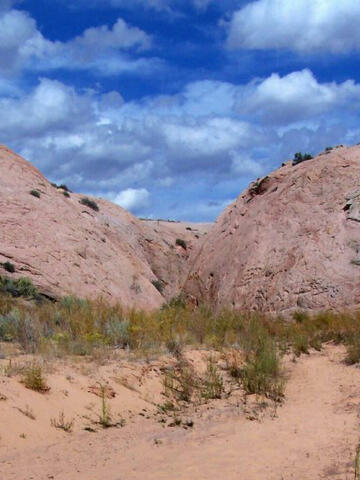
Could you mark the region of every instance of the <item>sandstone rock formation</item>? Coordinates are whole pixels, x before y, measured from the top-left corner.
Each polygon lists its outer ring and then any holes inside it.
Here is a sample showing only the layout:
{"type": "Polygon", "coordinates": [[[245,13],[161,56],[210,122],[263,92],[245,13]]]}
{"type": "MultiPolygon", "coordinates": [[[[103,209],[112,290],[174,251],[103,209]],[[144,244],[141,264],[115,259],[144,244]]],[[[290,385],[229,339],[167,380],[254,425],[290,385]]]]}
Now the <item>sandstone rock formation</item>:
{"type": "Polygon", "coordinates": [[[80,203],[83,195],[65,193],[63,189],[54,187],[36,168],[4,146],[0,146],[0,274],[16,278],[26,276],[44,293],[54,298],[71,293],[81,297],[103,297],[108,300],[120,301],[125,305],[148,309],[160,306],[165,300],[177,294],[187,274],[190,258],[201,242],[201,238],[210,226],[204,225],[150,221],[141,221],[120,207],[101,199],[93,199],[99,207],[99,212],[80,203]],[[15,273],[7,273],[1,265],[8,261],[15,265],[15,273]],[[174,244],[178,236],[188,244],[186,249],[174,244]],[[158,289],[160,284],[164,287],[161,295],[158,289]]]}
{"type": "Polygon", "coordinates": [[[341,309],[360,305],[360,146],[350,148],[341,146],[310,160],[294,166],[289,162],[268,176],[251,184],[221,215],[204,242],[185,285],[185,291],[197,301],[209,302],[218,307],[231,306],[239,309],[272,312],[290,312],[295,309],[341,309]]]}

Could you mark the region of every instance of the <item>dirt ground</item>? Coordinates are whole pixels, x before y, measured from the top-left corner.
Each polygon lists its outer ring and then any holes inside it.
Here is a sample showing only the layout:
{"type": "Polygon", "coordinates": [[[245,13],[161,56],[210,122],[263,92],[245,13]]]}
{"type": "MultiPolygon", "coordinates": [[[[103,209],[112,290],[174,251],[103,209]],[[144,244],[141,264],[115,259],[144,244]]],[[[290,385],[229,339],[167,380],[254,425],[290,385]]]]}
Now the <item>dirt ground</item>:
{"type": "MultiPolygon", "coordinates": [[[[180,426],[172,426],[174,418],[161,413],[156,405],[164,403],[162,379],[162,359],[146,362],[111,362],[104,366],[89,365],[82,363],[75,365],[60,360],[48,366],[47,380],[51,388],[48,393],[42,394],[26,389],[17,376],[0,375],[0,452],[0,480],[54,479],[59,480],[219,480],[313,480],[318,479],[349,480],[354,478],[354,458],[359,439],[360,368],[344,365],[344,348],[337,346],[328,346],[321,352],[313,352],[292,362],[289,358],[286,365],[288,379],[285,400],[281,406],[268,405],[263,411],[259,399],[249,396],[245,402],[241,391],[235,392],[227,398],[210,402],[182,413],[180,426]],[[102,406],[102,400],[97,389],[100,381],[107,385],[107,405],[117,427],[104,429],[97,422],[102,406]],[[72,433],[67,433],[51,425],[51,419],[57,419],[63,410],[66,419],[74,421],[72,433]],[[124,419],[126,423],[121,428],[119,419],[124,419]]],[[[192,352],[191,357],[193,362],[200,365],[207,352],[192,352]]],[[[3,374],[8,366],[4,359],[2,364],[3,374]]]]}

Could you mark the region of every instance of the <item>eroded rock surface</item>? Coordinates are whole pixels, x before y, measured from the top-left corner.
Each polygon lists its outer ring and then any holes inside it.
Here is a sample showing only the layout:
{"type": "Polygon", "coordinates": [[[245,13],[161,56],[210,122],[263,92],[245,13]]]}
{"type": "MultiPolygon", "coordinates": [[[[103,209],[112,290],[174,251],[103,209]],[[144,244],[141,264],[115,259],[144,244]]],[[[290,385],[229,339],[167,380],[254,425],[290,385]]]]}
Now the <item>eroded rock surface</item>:
{"type": "Polygon", "coordinates": [[[4,146],[0,146],[0,263],[11,262],[15,267],[15,273],[7,273],[0,264],[0,274],[16,277],[27,276],[47,295],[55,297],[70,294],[91,298],[101,296],[108,300],[122,301],[123,305],[149,309],[160,306],[163,302],[178,293],[188,272],[189,262],[210,225],[147,221],[141,221],[122,208],[102,199],[93,199],[99,207],[98,212],[79,202],[85,196],[71,193],[69,197],[65,196],[64,190],[54,187],[36,168],[4,146]],[[175,245],[176,237],[185,240],[187,248],[175,245]],[[30,191],[37,191],[39,196],[34,196],[30,191]],[[158,291],[159,285],[160,281],[162,294],[158,291]]]}
{"type": "Polygon", "coordinates": [[[233,306],[240,309],[273,312],[290,312],[295,309],[309,309],[344,308],[357,306],[360,302],[360,146],[338,148],[295,166],[289,162],[268,176],[253,183],[221,215],[207,237],[196,260],[186,283],[185,290],[196,302],[205,301],[217,306],[233,306]]]}

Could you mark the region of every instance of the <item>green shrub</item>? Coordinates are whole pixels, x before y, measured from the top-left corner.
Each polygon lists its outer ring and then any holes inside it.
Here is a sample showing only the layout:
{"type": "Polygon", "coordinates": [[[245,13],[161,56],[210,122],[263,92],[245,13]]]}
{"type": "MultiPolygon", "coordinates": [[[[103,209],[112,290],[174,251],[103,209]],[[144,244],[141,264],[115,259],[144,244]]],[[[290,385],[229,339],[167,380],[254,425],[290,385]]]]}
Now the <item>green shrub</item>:
{"type": "Polygon", "coordinates": [[[154,280],[151,282],[154,287],[158,290],[161,295],[164,289],[164,283],[162,281],[158,280],[154,280]]]}
{"type": "Polygon", "coordinates": [[[86,206],[94,210],[95,211],[99,211],[99,208],[96,202],[92,200],[87,197],[83,197],[80,201],[81,204],[86,206]]]}
{"type": "Polygon", "coordinates": [[[176,245],[181,247],[186,250],[187,249],[187,245],[185,240],[178,238],[177,238],[175,242],[176,245]]]}
{"type": "Polygon", "coordinates": [[[241,373],[241,378],[245,391],[250,394],[262,394],[278,402],[283,396],[284,385],[280,360],[276,344],[270,337],[266,337],[259,339],[256,349],[248,354],[247,362],[241,373]]]}
{"type": "Polygon", "coordinates": [[[313,158],[312,155],[307,153],[303,154],[300,152],[298,152],[296,153],[295,154],[292,162],[293,166],[294,166],[305,161],[310,160],[313,158]]]}
{"type": "Polygon", "coordinates": [[[42,393],[44,393],[50,390],[46,383],[43,373],[41,365],[36,363],[32,363],[32,364],[26,367],[23,374],[22,382],[26,388],[42,393]]]}
{"type": "Polygon", "coordinates": [[[224,390],[224,386],[222,378],[218,370],[215,359],[212,357],[208,357],[207,367],[203,381],[202,390],[201,394],[203,398],[208,399],[220,399],[224,390]]]}
{"type": "Polygon", "coordinates": [[[67,198],[70,198],[70,193],[69,195],[68,191],[63,191],[63,195],[67,198]]]}
{"type": "Polygon", "coordinates": [[[29,193],[33,196],[37,198],[40,198],[41,196],[40,192],[37,190],[31,190],[29,193]]]}
{"type": "Polygon", "coordinates": [[[8,261],[2,264],[4,269],[8,272],[10,273],[14,273],[15,271],[15,267],[13,263],[12,265],[12,263],[8,261]]]}
{"type": "Polygon", "coordinates": [[[37,288],[32,284],[31,280],[25,277],[22,277],[18,279],[11,279],[7,277],[0,276],[0,292],[7,293],[15,297],[22,297],[20,296],[27,297],[38,298],[39,294],[37,288]]]}
{"type": "Polygon", "coordinates": [[[347,354],[345,360],[345,362],[349,365],[351,365],[356,364],[360,362],[360,335],[356,334],[350,339],[348,344],[347,347],[347,354]]]}

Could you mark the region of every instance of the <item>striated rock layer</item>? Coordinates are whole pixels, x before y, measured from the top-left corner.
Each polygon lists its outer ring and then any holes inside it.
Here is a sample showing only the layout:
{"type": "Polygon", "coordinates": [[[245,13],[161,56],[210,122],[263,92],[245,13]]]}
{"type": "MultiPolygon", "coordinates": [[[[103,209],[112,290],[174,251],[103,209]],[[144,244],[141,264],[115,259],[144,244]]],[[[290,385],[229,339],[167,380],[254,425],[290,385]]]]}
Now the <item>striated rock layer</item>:
{"type": "Polygon", "coordinates": [[[209,227],[207,224],[191,224],[156,221],[141,221],[122,208],[102,199],[93,199],[99,207],[98,212],[80,203],[83,195],[70,193],[70,197],[65,196],[64,190],[55,187],[32,165],[5,147],[0,145],[0,274],[16,278],[26,276],[44,293],[54,298],[71,293],[81,297],[93,298],[101,296],[108,300],[119,301],[125,305],[148,309],[158,307],[166,300],[177,294],[187,275],[189,262],[209,227]],[[1,265],[8,261],[15,265],[16,273],[8,273],[1,265]],[[185,240],[187,249],[175,244],[177,237],[185,240]],[[160,282],[163,287],[162,295],[152,282],[160,282]],[[39,191],[40,199],[29,193],[33,190],[39,191]]]}
{"type": "Polygon", "coordinates": [[[230,306],[240,309],[273,312],[290,312],[295,309],[341,309],[360,305],[360,146],[350,148],[341,146],[310,160],[294,166],[289,162],[268,176],[251,184],[221,215],[207,237],[195,261],[185,286],[185,291],[197,301],[209,302],[217,307],[230,306]]]}

